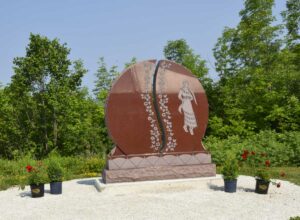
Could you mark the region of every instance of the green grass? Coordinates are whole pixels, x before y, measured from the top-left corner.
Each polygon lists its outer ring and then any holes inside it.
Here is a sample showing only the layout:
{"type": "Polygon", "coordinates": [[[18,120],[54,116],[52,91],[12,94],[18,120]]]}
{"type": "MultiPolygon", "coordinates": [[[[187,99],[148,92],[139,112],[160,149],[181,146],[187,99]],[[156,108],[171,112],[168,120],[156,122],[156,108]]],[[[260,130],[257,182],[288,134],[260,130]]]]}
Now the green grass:
{"type": "MultiPolygon", "coordinates": [[[[270,167],[270,172],[272,180],[273,179],[278,179],[286,181],[289,181],[296,184],[300,186],[300,167],[270,167]],[[284,177],[280,176],[281,171],[282,172],[286,173],[284,177]]],[[[254,176],[254,171],[252,168],[248,167],[242,167],[239,172],[241,176],[242,175],[254,176]]],[[[220,173],[221,167],[217,167],[217,173],[220,173]]]]}

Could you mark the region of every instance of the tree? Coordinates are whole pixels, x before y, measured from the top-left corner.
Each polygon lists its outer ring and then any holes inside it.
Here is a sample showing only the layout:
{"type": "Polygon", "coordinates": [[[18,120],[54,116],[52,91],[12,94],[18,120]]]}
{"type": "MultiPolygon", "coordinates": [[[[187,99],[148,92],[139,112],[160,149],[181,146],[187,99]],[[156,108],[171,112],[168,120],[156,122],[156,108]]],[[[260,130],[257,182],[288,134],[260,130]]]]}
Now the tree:
{"type": "Polygon", "coordinates": [[[9,97],[7,93],[7,89],[3,88],[5,87],[0,86],[0,158],[5,157],[3,158],[8,158],[16,152],[20,150],[21,150],[21,146],[18,143],[19,130],[17,124],[17,118],[15,117],[13,108],[11,104],[10,103],[9,97]]]}
{"type": "Polygon", "coordinates": [[[164,54],[166,58],[166,59],[171,60],[177,63],[182,64],[183,64],[184,60],[185,57],[191,55],[193,53],[191,48],[189,47],[184,39],[178,39],[180,40],[168,41],[166,46],[164,48],[164,54]]]}
{"type": "Polygon", "coordinates": [[[198,78],[202,81],[203,80],[204,80],[208,73],[208,69],[206,66],[205,61],[201,59],[200,55],[195,54],[191,48],[189,46],[184,39],[178,39],[180,40],[168,41],[166,46],[164,48],[164,55],[166,59],[173,61],[179,64],[181,64],[187,68],[198,78]]]}
{"type": "Polygon", "coordinates": [[[239,65],[236,61],[236,57],[233,50],[231,50],[232,45],[236,38],[237,30],[234,28],[225,27],[224,31],[223,32],[222,37],[218,38],[218,40],[214,48],[213,49],[214,56],[216,60],[215,67],[216,65],[216,70],[219,74],[220,80],[222,81],[226,81],[226,79],[232,77],[236,74],[239,67],[239,65]]]}
{"type": "Polygon", "coordinates": [[[271,26],[275,18],[272,15],[273,0],[264,0],[260,1],[254,0],[246,0],[244,4],[245,8],[240,11],[241,20],[236,28],[225,28],[222,37],[219,38],[217,43],[213,50],[216,61],[217,72],[219,71],[221,79],[224,78],[233,76],[238,73],[239,69],[247,68],[268,67],[272,65],[275,61],[281,45],[281,41],[278,37],[281,29],[280,25],[271,26]]]}
{"type": "Polygon", "coordinates": [[[288,31],[287,36],[288,45],[293,45],[293,44],[298,42],[299,45],[300,33],[299,35],[300,23],[300,1],[298,0],[287,0],[286,3],[287,10],[283,12],[282,13],[287,31],[288,31]]]}
{"type": "Polygon", "coordinates": [[[103,107],[105,105],[106,99],[113,82],[119,74],[119,73],[117,70],[117,66],[113,66],[108,70],[105,62],[103,57],[101,57],[98,62],[99,66],[99,67],[96,74],[97,79],[95,82],[95,87],[93,91],[97,99],[103,107]]]}
{"type": "MultiPolygon", "coordinates": [[[[300,70],[300,35],[299,31],[300,27],[300,2],[296,0],[288,0],[286,3],[287,10],[283,11],[282,14],[285,22],[285,26],[287,30],[286,40],[287,44],[287,46],[285,49],[286,53],[288,51],[290,55],[289,58],[289,66],[291,65],[295,67],[297,72],[299,72],[300,70]]],[[[299,95],[298,98],[300,98],[299,95]]]]}
{"type": "Polygon", "coordinates": [[[281,50],[282,42],[280,38],[281,25],[273,25],[274,18],[272,15],[273,0],[246,0],[244,6],[240,13],[241,19],[236,28],[225,28],[222,37],[219,38],[214,50],[214,54],[216,61],[216,68],[220,76],[220,80],[217,85],[219,93],[218,111],[215,117],[211,119],[210,126],[216,131],[216,127],[222,128],[223,138],[231,134],[246,135],[250,131],[256,131],[264,129],[274,129],[280,131],[297,129],[299,122],[297,118],[292,119],[290,116],[296,112],[291,110],[293,105],[298,110],[298,105],[297,96],[295,96],[295,89],[291,89],[289,85],[294,85],[295,71],[293,65],[289,65],[291,56],[287,51],[281,50]]]}
{"type": "Polygon", "coordinates": [[[96,152],[100,150],[101,146],[101,130],[94,120],[96,114],[100,114],[97,106],[88,96],[86,89],[80,88],[83,75],[87,72],[81,60],[74,61],[72,69],[72,62],[67,58],[71,50],[64,44],[60,44],[58,39],[50,40],[43,36],[31,34],[25,57],[18,57],[14,59],[14,69],[15,73],[12,78],[12,83],[8,88],[8,92],[15,116],[18,130],[16,139],[19,139],[18,145],[23,147],[23,151],[33,150],[36,156],[41,157],[47,155],[51,150],[56,149],[62,154],[77,154],[81,152],[96,152]],[[90,135],[87,131],[99,134],[98,138],[94,135],[90,135]],[[93,110],[89,113],[88,106],[93,110]]]}
{"type": "Polygon", "coordinates": [[[132,65],[136,64],[137,60],[137,58],[136,57],[132,57],[130,61],[126,63],[125,64],[125,68],[127,68],[131,66],[132,65]]]}
{"type": "Polygon", "coordinates": [[[275,19],[272,14],[272,8],[274,4],[274,0],[246,0],[244,4],[245,8],[240,11],[241,20],[237,28],[237,32],[235,40],[232,43],[232,49],[236,57],[237,61],[240,61],[242,67],[246,67],[269,66],[274,62],[276,55],[280,48],[281,41],[277,38],[281,27],[280,25],[272,25],[272,23],[275,19]]]}

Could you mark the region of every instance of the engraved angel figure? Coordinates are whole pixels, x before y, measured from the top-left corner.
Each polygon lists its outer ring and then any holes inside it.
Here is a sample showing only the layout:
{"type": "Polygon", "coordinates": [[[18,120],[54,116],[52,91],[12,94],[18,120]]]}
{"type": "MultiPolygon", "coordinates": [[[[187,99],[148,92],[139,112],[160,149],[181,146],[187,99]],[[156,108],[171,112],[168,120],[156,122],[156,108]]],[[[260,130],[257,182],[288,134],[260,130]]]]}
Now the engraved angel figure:
{"type": "Polygon", "coordinates": [[[185,132],[190,132],[191,135],[194,135],[193,129],[197,127],[197,123],[193,109],[192,105],[192,101],[195,101],[196,106],[197,104],[197,102],[194,94],[193,91],[190,90],[189,86],[189,82],[185,80],[185,81],[182,82],[182,87],[179,92],[178,97],[181,101],[182,102],[178,109],[178,110],[181,114],[183,110],[184,116],[184,124],[183,128],[185,132]]]}

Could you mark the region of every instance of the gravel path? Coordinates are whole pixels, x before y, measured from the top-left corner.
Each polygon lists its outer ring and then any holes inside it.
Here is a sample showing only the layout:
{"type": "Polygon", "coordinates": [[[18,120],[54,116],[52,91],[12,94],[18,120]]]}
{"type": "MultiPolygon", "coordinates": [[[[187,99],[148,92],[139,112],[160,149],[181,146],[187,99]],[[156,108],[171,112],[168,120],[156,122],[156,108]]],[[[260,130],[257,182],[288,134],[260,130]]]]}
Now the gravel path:
{"type": "Polygon", "coordinates": [[[281,181],[281,188],[276,188],[276,186],[270,185],[269,194],[265,195],[261,195],[254,193],[255,180],[251,177],[245,176],[240,176],[238,180],[238,192],[233,194],[223,192],[223,182],[220,178],[214,181],[205,181],[197,179],[191,181],[177,182],[162,182],[116,185],[107,188],[103,191],[99,193],[94,186],[95,178],[75,180],[64,182],[63,195],[53,195],[49,194],[49,183],[45,186],[46,192],[43,198],[31,199],[28,186],[24,191],[14,188],[4,191],[0,191],[0,219],[6,220],[15,219],[71,219],[142,219],[235,219],[233,220],[242,219],[283,219],[287,220],[292,216],[300,216],[300,187],[285,181],[281,181]]]}

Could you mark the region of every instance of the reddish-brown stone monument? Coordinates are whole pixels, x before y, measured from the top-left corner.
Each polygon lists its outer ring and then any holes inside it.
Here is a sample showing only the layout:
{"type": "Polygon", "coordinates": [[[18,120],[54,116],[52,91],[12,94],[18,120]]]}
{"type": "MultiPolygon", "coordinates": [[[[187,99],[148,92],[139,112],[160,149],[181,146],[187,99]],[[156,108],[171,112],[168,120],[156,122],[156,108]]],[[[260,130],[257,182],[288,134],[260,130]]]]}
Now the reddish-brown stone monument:
{"type": "Polygon", "coordinates": [[[208,120],[208,104],[206,94],[199,80],[188,70],[182,66],[173,62],[165,60],[149,60],[133,65],[125,70],[119,78],[115,81],[109,94],[106,106],[106,123],[111,137],[116,146],[108,156],[106,168],[103,172],[103,179],[105,183],[151,180],[215,176],[216,172],[215,165],[211,163],[211,157],[205,149],[202,143],[208,120]]]}

